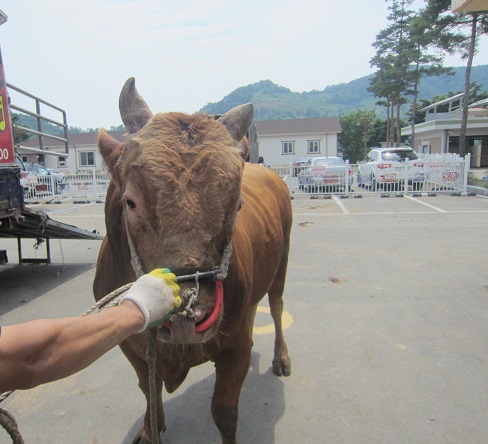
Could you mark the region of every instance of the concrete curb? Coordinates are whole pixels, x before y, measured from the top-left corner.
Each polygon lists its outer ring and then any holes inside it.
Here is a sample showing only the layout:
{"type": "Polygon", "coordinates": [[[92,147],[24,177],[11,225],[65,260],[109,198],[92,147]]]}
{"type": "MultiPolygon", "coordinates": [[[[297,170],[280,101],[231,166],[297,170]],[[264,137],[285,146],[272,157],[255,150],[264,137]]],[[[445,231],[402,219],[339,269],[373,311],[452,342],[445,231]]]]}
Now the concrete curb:
{"type": "Polygon", "coordinates": [[[482,195],[488,196],[488,190],[487,188],[472,186],[468,186],[467,189],[468,193],[469,193],[473,192],[477,194],[482,195]]]}

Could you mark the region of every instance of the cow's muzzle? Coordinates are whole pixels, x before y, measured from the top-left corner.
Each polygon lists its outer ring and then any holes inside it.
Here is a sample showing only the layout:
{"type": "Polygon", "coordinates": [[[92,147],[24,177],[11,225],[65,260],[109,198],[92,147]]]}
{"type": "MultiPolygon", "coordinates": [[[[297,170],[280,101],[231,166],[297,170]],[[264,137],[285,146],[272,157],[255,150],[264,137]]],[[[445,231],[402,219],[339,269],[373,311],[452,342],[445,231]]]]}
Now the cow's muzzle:
{"type": "Polygon", "coordinates": [[[213,278],[219,274],[221,270],[217,270],[205,272],[200,272],[190,275],[180,276],[175,279],[177,283],[187,282],[194,279],[195,281],[195,287],[185,289],[181,294],[183,302],[181,306],[158,330],[158,339],[164,342],[181,343],[197,343],[204,342],[214,335],[218,328],[221,318],[223,302],[223,283],[220,279],[215,281],[214,300],[213,308],[209,310],[203,308],[204,306],[199,302],[198,298],[200,290],[200,279],[206,279],[213,278]]]}

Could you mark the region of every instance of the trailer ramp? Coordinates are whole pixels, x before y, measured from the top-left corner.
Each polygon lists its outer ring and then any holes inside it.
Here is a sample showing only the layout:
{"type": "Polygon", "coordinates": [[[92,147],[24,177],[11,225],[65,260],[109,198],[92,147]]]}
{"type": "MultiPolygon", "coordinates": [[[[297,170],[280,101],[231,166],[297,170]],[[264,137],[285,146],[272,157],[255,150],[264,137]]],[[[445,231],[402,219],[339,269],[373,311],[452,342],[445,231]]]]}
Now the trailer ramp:
{"type": "Polygon", "coordinates": [[[0,226],[0,238],[17,238],[19,260],[19,264],[23,264],[27,263],[36,264],[42,263],[47,264],[51,263],[50,252],[50,239],[74,239],[97,240],[102,240],[104,237],[97,232],[81,229],[75,226],[67,224],[51,219],[45,212],[31,209],[23,208],[22,212],[15,217],[3,220],[0,226]],[[23,238],[36,239],[38,244],[45,242],[46,248],[46,258],[23,258],[21,240],[23,238]]]}

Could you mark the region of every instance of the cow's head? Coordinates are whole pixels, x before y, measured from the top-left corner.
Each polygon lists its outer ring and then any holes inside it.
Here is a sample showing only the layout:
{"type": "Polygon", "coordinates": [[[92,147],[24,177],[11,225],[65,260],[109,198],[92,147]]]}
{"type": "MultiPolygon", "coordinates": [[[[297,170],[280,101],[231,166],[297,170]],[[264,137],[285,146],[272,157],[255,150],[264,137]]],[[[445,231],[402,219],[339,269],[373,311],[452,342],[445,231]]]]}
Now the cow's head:
{"type": "MultiPolygon", "coordinates": [[[[167,267],[177,275],[193,274],[197,271],[208,271],[220,266],[224,250],[231,241],[235,227],[237,213],[241,205],[241,180],[247,144],[242,143],[253,117],[253,108],[251,104],[236,107],[217,120],[203,114],[166,113],[153,115],[135,87],[135,81],[131,77],[122,88],[119,105],[123,122],[131,136],[125,144],[120,144],[101,129],[98,147],[112,175],[112,186],[116,187],[115,195],[119,196],[124,220],[108,221],[109,224],[125,224],[132,240],[145,273],[160,267],[167,267]]],[[[204,342],[217,332],[221,317],[211,327],[200,333],[195,333],[195,325],[204,322],[214,307],[214,282],[201,280],[194,319],[176,315],[170,330],[162,327],[159,337],[168,342],[183,343],[204,342]]],[[[194,283],[180,285],[183,290],[194,283]]]]}

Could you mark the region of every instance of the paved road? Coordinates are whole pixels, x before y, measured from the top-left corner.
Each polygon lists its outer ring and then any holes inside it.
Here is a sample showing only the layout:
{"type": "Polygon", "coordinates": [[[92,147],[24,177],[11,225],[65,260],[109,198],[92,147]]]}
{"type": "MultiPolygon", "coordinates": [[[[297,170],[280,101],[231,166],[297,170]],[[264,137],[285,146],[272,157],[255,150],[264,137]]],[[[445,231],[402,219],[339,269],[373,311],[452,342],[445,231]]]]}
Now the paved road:
{"type": "MultiPolygon", "coordinates": [[[[277,379],[270,371],[273,341],[265,302],[258,313],[252,364],[240,398],[239,443],[486,443],[488,438],[488,340],[488,280],[486,270],[488,259],[488,198],[439,196],[435,197],[405,198],[371,196],[360,199],[295,199],[292,247],[285,299],[288,327],[285,332],[293,361],[292,376],[277,379]]],[[[89,368],[72,377],[25,392],[17,392],[1,405],[16,416],[26,443],[128,443],[141,423],[145,404],[132,369],[117,348],[89,368]]],[[[91,288],[99,241],[52,241],[52,266],[6,267],[0,273],[0,323],[7,324],[45,316],[79,315],[92,303],[91,288]]],[[[219,443],[209,410],[214,377],[211,363],[192,370],[187,380],[174,395],[165,395],[165,408],[168,427],[164,443],[219,443]]],[[[102,204],[51,207],[55,219],[104,233],[102,204]]],[[[2,240],[2,248],[8,247],[11,263],[16,263],[15,242],[2,240]]],[[[0,443],[8,441],[1,430],[0,443]]]]}

